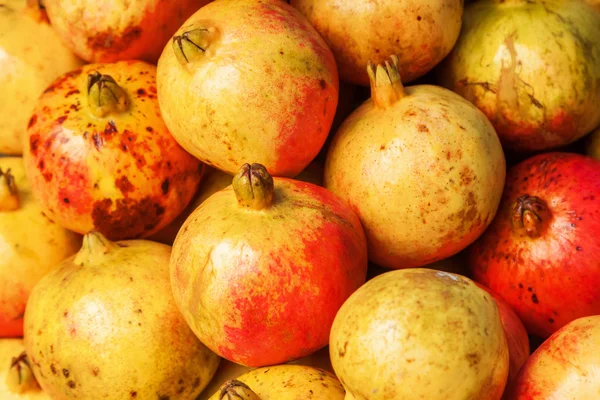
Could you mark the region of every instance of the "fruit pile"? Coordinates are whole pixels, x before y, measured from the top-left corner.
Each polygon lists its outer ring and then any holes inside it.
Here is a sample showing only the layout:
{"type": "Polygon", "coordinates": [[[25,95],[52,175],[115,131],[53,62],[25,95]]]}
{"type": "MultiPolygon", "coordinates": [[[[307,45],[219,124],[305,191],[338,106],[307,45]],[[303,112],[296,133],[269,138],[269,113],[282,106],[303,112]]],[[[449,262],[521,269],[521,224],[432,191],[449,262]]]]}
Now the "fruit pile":
{"type": "Polygon", "coordinates": [[[0,399],[219,400],[223,399],[428,400],[600,400],[597,348],[600,342],[600,4],[593,0],[290,0],[0,0],[0,249],[0,399]]]}

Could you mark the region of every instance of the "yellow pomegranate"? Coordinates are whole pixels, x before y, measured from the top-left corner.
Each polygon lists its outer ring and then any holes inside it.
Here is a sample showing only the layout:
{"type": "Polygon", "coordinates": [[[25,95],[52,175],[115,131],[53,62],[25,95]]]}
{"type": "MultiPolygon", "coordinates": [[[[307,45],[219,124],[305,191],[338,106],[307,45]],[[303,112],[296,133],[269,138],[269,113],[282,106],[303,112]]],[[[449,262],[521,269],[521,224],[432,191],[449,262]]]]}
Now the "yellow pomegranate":
{"type": "Polygon", "coordinates": [[[376,63],[384,62],[387,55],[398,52],[400,59],[399,66],[403,79],[407,82],[414,80],[428,72],[450,52],[459,35],[463,10],[463,0],[382,0],[372,1],[308,0],[292,0],[291,4],[307,17],[331,48],[335,56],[340,72],[341,79],[360,85],[368,85],[370,80],[365,70],[369,61],[376,63]]]}
{"type": "Polygon", "coordinates": [[[63,228],[49,219],[43,212],[39,204],[34,198],[27,180],[21,158],[11,157],[9,158],[0,158],[0,245],[2,257],[0,261],[0,337],[14,337],[23,335],[23,315],[29,295],[35,284],[51,269],[64,259],[77,252],[81,244],[80,236],[63,228]]]}
{"type": "Polygon", "coordinates": [[[164,50],[158,62],[158,90],[161,109],[165,122],[177,140],[184,148],[203,162],[235,175],[241,164],[251,161],[265,165],[273,176],[295,177],[314,159],[325,142],[333,121],[337,103],[339,86],[336,64],[330,49],[306,19],[282,0],[220,0],[203,7],[185,22],[164,50]]]}
{"type": "Polygon", "coordinates": [[[203,6],[210,2],[210,0],[86,0],[43,0],[53,27],[69,47],[78,55],[89,62],[102,63],[136,59],[156,63],[164,46],[175,31],[190,15],[203,6]]]}
{"type": "Polygon", "coordinates": [[[81,250],[49,273],[37,284],[30,298],[25,315],[25,345],[36,377],[41,387],[55,400],[80,399],[192,399],[199,394],[213,376],[220,359],[200,342],[186,324],[176,307],[170,287],[168,267],[171,250],[169,246],[145,240],[110,242],[98,232],[85,235],[81,250]]]}
{"type": "Polygon", "coordinates": [[[440,83],[469,100],[485,113],[494,126],[506,149],[521,152],[531,152],[560,147],[573,142],[591,131],[600,124],[600,14],[586,1],[540,0],[477,0],[465,7],[462,31],[455,47],[438,68],[440,83]]]}
{"type": "Polygon", "coordinates": [[[304,400],[308,399],[339,400],[344,400],[345,392],[338,379],[330,372],[324,370],[302,365],[278,365],[270,367],[255,369],[233,380],[224,383],[221,387],[209,400],[237,399],[250,400],[304,400]]]}
{"type": "Polygon", "coordinates": [[[38,384],[32,371],[28,358],[25,353],[25,348],[22,339],[0,339],[0,398],[3,400],[50,400],[49,395],[42,391],[38,384]]]}
{"type": "Polygon", "coordinates": [[[451,400],[456,399],[497,400],[501,398],[507,380],[509,365],[509,352],[497,305],[492,296],[469,279],[459,275],[423,268],[392,271],[374,278],[361,287],[346,301],[335,318],[330,337],[330,354],[334,370],[348,393],[345,400],[402,400],[406,399],[451,400]]]}
{"type": "MultiPolygon", "coordinates": [[[[228,381],[235,379],[246,373],[256,368],[245,366],[231,362],[223,358],[218,369],[211,381],[196,400],[209,400],[212,395],[217,392],[222,385],[228,381]]],[[[301,365],[315,368],[319,368],[333,373],[333,369],[329,355],[329,348],[326,347],[308,356],[290,362],[285,365],[301,365]]]]}
{"type": "Polygon", "coordinates": [[[168,225],[188,205],[197,189],[203,173],[203,164],[180,147],[162,121],[156,94],[155,78],[156,66],[135,60],[106,64],[90,64],[64,75],[47,88],[39,100],[30,121],[24,155],[26,169],[34,193],[39,200],[46,214],[63,226],[82,234],[96,229],[112,240],[146,237],[168,225]]]}
{"type": "Polygon", "coordinates": [[[404,268],[421,266],[452,256],[465,248],[483,232],[495,216],[503,190],[505,174],[505,159],[499,139],[485,115],[465,99],[446,89],[430,85],[420,85],[404,88],[400,80],[397,57],[391,56],[391,62],[368,69],[371,79],[371,98],[364,103],[345,120],[332,141],[325,165],[325,187],[347,201],[359,216],[367,237],[370,261],[387,268],[404,268]]]}
{"type": "Polygon", "coordinates": [[[3,97],[0,109],[0,154],[21,155],[23,150],[23,139],[29,118],[39,96],[48,85],[59,76],[80,66],[82,62],[62,43],[39,9],[26,6],[26,0],[0,0],[0,91],[3,97]]]}

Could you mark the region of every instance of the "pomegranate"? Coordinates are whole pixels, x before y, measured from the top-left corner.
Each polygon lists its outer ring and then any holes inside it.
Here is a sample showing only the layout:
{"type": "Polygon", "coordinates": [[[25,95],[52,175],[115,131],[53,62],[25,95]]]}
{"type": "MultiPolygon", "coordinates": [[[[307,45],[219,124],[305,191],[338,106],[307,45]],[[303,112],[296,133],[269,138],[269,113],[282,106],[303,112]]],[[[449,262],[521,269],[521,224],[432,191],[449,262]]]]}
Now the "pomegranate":
{"type": "Polygon", "coordinates": [[[169,258],[172,250],[169,246],[145,240],[110,242],[101,233],[93,232],[84,236],[83,246],[76,255],[65,260],[56,268],[43,277],[33,290],[25,314],[25,346],[37,381],[53,400],[82,399],[90,400],[109,399],[194,399],[208,383],[218,367],[219,358],[202,344],[188,327],[175,305],[169,283],[169,258]]]}
{"type": "MultiPolygon", "coordinates": [[[[222,360],[216,373],[208,385],[196,400],[209,400],[214,394],[218,392],[222,385],[247,373],[255,369],[255,368],[243,366],[226,360],[222,360]]],[[[324,370],[334,373],[330,360],[328,347],[326,347],[308,356],[293,361],[288,364],[307,366],[324,370]]],[[[266,400],[265,397],[259,400],[266,400]]]]}
{"type": "Polygon", "coordinates": [[[366,242],[359,220],[346,204],[324,188],[312,184],[286,178],[272,178],[264,166],[244,164],[233,180],[233,185],[213,195],[199,206],[185,222],[175,241],[171,261],[171,283],[178,307],[200,340],[222,357],[237,363],[254,367],[277,364],[305,356],[327,345],[331,324],[339,308],[349,295],[365,282],[367,265],[366,242]]]}
{"type": "Polygon", "coordinates": [[[551,149],[568,144],[588,133],[600,123],[600,14],[584,1],[538,0],[480,0],[466,6],[461,34],[455,47],[439,68],[439,77],[442,85],[455,91],[471,101],[488,116],[506,148],[521,152],[551,149]]]}
{"type": "Polygon", "coordinates": [[[324,370],[301,365],[279,365],[271,367],[256,369],[223,384],[220,388],[209,400],[235,399],[256,400],[262,400],[279,399],[283,400],[310,399],[344,400],[345,394],[344,390],[338,379],[330,372],[324,370]]]}
{"type": "Polygon", "coordinates": [[[50,400],[49,396],[41,390],[32,372],[30,363],[26,354],[22,339],[0,339],[0,398],[3,400],[50,400]]]}
{"type": "Polygon", "coordinates": [[[420,85],[404,88],[400,80],[397,57],[393,56],[385,65],[369,66],[372,97],[346,119],[334,137],[326,160],[324,181],[327,188],[348,202],[357,213],[363,225],[368,242],[370,261],[387,268],[405,268],[422,266],[454,255],[471,243],[484,231],[495,215],[503,189],[505,174],[505,160],[499,139],[485,116],[470,103],[449,90],[430,85],[420,85]]]}
{"type": "Polygon", "coordinates": [[[600,261],[597,256],[600,252],[600,161],[581,155],[570,153],[553,152],[534,156],[514,166],[509,170],[505,190],[499,212],[491,226],[469,250],[469,262],[475,279],[502,296],[516,312],[531,334],[545,338],[569,322],[577,318],[600,313],[600,261]]]}
{"type": "Polygon", "coordinates": [[[532,355],[522,369],[513,388],[507,396],[507,400],[546,400],[550,399],[571,400],[597,399],[600,392],[600,380],[598,376],[598,348],[600,344],[600,315],[578,318],[567,324],[547,339],[532,355]]]}
{"type": "Polygon", "coordinates": [[[330,354],[334,370],[347,391],[346,400],[387,400],[414,399],[441,400],[466,399],[497,400],[501,398],[506,383],[509,366],[509,352],[497,305],[490,294],[479,288],[470,279],[454,274],[422,268],[391,271],[374,278],[357,290],[343,305],[335,318],[330,337],[330,354]]]}
{"type": "Polygon", "coordinates": [[[23,335],[23,316],[29,295],[36,283],[49,271],[64,259],[75,253],[81,245],[81,237],[57,225],[44,214],[32,195],[30,186],[26,179],[22,159],[14,157],[0,159],[0,240],[2,252],[0,263],[0,337],[18,337],[23,335]]]}
{"type": "Polygon", "coordinates": [[[3,97],[0,113],[0,154],[21,155],[23,150],[22,140],[25,134],[27,123],[38,97],[51,82],[61,75],[80,66],[81,62],[60,40],[37,6],[26,7],[26,0],[16,0],[8,2],[4,0],[0,3],[0,91],[3,97]]]}
{"type": "Polygon", "coordinates": [[[399,57],[399,68],[404,81],[409,82],[427,73],[449,53],[459,36],[463,6],[463,0],[436,0],[425,2],[417,0],[381,0],[374,2],[327,0],[292,0],[291,4],[307,17],[332,49],[340,70],[340,76],[343,80],[362,85],[369,85],[369,78],[366,72],[367,62],[383,63],[388,54],[398,53],[399,57]]]}
{"type": "Polygon", "coordinates": [[[158,90],[161,110],[166,123],[176,139],[184,148],[199,159],[223,171],[235,174],[240,166],[249,160],[254,160],[266,166],[273,176],[295,177],[317,156],[325,141],[333,121],[337,103],[339,86],[335,60],[330,50],[307,20],[282,0],[220,0],[207,5],[188,19],[165,48],[158,64],[158,90]]]}
{"type": "Polygon", "coordinates": [[[513,382],[522,366],[527,360],[530,354],[530,347],[528,334],[523,324],[519,318],[509,305],[502,299],[502,297],[488,288],[476,282],[477,286],[487,291],[494,299],[498,307],[502,323],[507,340],[509,355],[509,367],[508,382],[513,382]]]}
{"type": "Polygon", "coordinates": [[[184,21],[198,9],[211,1],[209,0],[139,0],[133,1],[117,0],[80,0],[75,2],[71,0],[44,0],[44,5],[53,27],[68,46],[79,56],[89,62],[104,63],[135,59],[155,63],[158,59],[163,48],[171,36],[184,21]]]}
{"type": "Polygon", "coordinates": [[[145,237],[168,225],[188,204],[196,191],[202,175],[203,165],[179,146],[162,121],[156,95],[155,66],[139,61],[125,61],[111,64],[90,64],[64,75],[46,89],[30,119],[24,157],[27,172],[34,193],[41,203],[44,211],[49,217],[68,229],[84,234],[96,229],[111,239],[145,237]]]}

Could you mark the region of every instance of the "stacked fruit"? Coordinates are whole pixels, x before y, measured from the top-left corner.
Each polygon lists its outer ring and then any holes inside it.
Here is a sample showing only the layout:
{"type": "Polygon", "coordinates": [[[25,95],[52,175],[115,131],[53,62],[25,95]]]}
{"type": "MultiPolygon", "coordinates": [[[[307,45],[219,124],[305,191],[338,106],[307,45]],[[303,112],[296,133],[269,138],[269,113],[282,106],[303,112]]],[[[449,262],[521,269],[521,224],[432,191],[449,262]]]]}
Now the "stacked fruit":
{"type": "Polygon", "coordinates": [[[461,0],[382,0],[375,2],[320,0],[142,0],[136,1],[0,0],[0,87],[4,92],[0,117],[0,211],[0,399],[9,399],[414,399],[597,399],[600,395],[595,347],[600,341],[600,163],[600,49],[600,13],[592,0],[461,0]]]}

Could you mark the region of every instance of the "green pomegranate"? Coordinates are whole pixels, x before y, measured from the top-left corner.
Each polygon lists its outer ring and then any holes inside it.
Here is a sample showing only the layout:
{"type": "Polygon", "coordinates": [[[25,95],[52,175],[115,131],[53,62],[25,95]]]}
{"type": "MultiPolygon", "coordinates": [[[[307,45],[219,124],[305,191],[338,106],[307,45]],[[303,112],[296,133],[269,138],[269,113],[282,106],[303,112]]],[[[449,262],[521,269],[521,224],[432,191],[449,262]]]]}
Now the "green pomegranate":
{"type": "Polygon", "coordinates": [[[488,116],[506,148],[521,152],[544,150],[568,144],[587,134],[600,124],[600,12],[596,12],[587,1],[540,0],[480,0],[468,5],[465,9],[461,34],[454,49],[438,69],[441,84],[455,91],[472,102],[488,116]]]}

